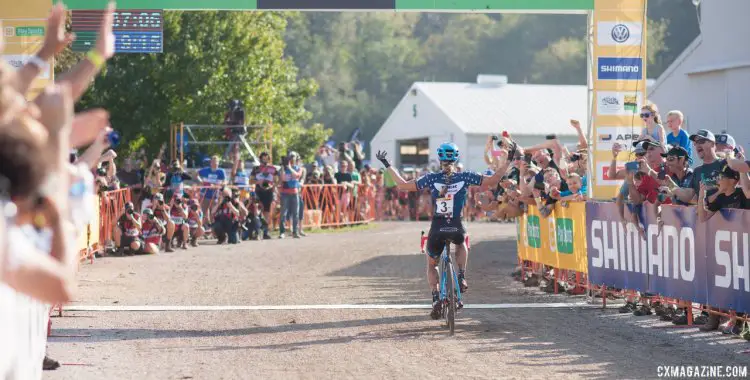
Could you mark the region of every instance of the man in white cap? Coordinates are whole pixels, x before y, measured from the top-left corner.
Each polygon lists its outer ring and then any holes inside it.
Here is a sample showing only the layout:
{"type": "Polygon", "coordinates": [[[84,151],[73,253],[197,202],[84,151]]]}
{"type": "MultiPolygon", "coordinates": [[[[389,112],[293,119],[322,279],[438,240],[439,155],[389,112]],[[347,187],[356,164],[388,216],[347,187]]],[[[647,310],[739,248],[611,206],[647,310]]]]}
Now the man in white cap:
{"type": "Polygon", "coordinates": [[[716,152],[717,148],[715,135],[710,130],[702,129],[690,136],[698,158],[702,160],[703,164],[695,168],[693,179],[690,188],[675,189],[674,195],[682,202],[687,203],[692,202],[696,199],[702,183],[709,189],[716,187],[722,169],[726,161],[719,158],[716,152]]]}

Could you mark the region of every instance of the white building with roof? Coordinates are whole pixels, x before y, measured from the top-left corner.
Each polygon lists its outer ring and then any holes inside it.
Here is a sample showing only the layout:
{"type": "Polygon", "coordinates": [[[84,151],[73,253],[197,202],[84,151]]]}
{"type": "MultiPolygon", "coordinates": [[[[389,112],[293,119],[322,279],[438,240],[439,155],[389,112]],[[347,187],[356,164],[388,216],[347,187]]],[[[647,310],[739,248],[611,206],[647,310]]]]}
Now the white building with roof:
{"type": "Polygon", "coordinates": [[[587,87],[583,85],[508,84],[505,76],[479,75],[476,83],[417,82],[413,84],[374,137],[370,145],[372,162],[376,164],[375,153],[379,150],[387,150],[393,164],[398,167],[424,166],[437,160],[436,148],[443,142],[455,142],[461,150],[461,159],[466,169],[481,171],[487,169],[482,156],[488,135],[499,135],[505,130],[522,146],[530,146],[544,141],[546,135],[554,134],[567,146],[574,146],[578,140],[576,132],[570,125],[570,119],[580,120],[585,133],[587,127],[588,115],[587,87]]]}
{"type": "Polygon", "coordinates": [[[702,129],[708,129],[716,133],[726,131],[734,137],[738,144],[750,149],[750,130],[748,120],[748,102],[750,98],[750,43],[746,40],[750,33],[750,25],[747,21],[747,17],[750,13],[750,1],[746,0],[700,1],[700,34],[675,60],[650,89],[647,99],[657,104],[664,119],[667,112],[674,109],[681,110],[686,117],[686,128],[690,133],[702,129]]]}

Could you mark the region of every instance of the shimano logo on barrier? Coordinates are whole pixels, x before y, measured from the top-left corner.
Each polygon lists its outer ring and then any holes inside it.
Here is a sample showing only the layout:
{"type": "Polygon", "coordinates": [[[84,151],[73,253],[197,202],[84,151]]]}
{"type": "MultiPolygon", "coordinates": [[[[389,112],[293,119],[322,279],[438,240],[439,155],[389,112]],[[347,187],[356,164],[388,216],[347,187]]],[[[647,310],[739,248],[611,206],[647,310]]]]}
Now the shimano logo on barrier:
{"type": "Polygon", "coordinates": [[[454,227],[441,227],[440,230],[440,232],[458,232],[458,228],[454,227]]]}

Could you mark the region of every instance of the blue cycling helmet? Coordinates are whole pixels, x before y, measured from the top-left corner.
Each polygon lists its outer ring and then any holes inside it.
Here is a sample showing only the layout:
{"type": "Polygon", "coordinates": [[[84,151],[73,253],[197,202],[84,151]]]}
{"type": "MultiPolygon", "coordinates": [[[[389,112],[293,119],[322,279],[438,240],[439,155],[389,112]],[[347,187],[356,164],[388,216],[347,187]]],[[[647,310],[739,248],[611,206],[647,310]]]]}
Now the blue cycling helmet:
{"type": "Polygon", "coordinates": [[[438,156],[439,161],[444,162],[457,162],[460,156],[459,150],[457,145],[453,143],[444,143],[439,146],[437,150],[438,156]]]}

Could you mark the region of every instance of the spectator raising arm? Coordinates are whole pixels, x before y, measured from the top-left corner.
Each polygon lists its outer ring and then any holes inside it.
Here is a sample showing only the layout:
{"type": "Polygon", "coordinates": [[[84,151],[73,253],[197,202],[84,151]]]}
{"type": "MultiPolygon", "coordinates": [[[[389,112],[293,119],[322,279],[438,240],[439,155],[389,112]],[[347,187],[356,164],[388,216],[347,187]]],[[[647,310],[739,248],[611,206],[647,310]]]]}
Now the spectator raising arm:
{"type": "Polygon", "coordinates": [[[102,152],[109,147],[109,142],[107,136],[107,134],[112,130],[108,128],[103,131],[100,134],[94,141],[88,149],[80,156],[76,162],[76,164],[81,163],[85,164],[85,165],[94,170],[102,158],[102,152]]]}
{"type": "Polygon", "coordinates": [[[18,93],[23,94],[27,93],[36,77],[49,70],[50,63],[54,56],[61,52],[75,40],[75,34],[65,33],[66,11],[62,3],[58,3],[53,8],[47,20],[47,28],[42,47],[17,73],[16,80],[14,86],[18,93]]]}
{"type": "Polygon", "coordinates": [[[578,143],[578,149],[588,149],[589,145],[586,137],[585,134],[582,129],[579,121],[577,120],[571,119],[570,122],[572,127],[576,130],[578,137],[579,142],[578,143]]]}
{"type": "Polygon", "coordinates": [[[750,171],[750,161],[746,161],[739,159],[728,159],[727,163],[731,169],[736,171],[740,173],[749,173],[750,171]]]}
{"type": "Polygon", "coordinates": [[[69,83],[72,88],[72,93],[75,101],[79,100],[94,78],[100,71],[108,59],[114,55],[115,39],[112,29],[114,19],[115,3],[110,2],[99,27],[99,34],[94,48],[86,55],[86,59],[82,60],[68,72],[60,76],[56,81],[59,83],[69,83]]]}

